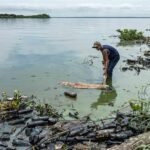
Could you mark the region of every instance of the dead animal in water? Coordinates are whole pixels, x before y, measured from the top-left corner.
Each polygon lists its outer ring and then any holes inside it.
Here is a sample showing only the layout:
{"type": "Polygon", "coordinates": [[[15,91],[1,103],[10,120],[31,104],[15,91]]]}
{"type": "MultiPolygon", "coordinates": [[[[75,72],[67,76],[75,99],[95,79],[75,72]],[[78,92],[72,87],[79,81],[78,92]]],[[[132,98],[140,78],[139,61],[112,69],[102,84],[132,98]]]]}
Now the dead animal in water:
{"type": "Polygon", "coordinates": [[[65,86],[69,86],[74,88],[83,89],[107,89],[110,87],[108,85],[104,84],[93,84],[78,82],[72,82],[62,81],[61,84],[65,86]]]}

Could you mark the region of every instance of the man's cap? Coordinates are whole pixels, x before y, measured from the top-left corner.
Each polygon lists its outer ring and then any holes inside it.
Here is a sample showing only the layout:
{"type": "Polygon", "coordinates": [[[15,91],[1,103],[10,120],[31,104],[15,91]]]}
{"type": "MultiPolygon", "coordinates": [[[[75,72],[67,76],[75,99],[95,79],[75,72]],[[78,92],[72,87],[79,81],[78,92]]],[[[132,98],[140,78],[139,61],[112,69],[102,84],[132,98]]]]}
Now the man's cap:
{"type": "Polygon", "coordinates": [[[94,43],[92,47],[93,48],[98,48],[96,47],[101,46],[101,43],[97,41],[95,42],[94,43]]]}

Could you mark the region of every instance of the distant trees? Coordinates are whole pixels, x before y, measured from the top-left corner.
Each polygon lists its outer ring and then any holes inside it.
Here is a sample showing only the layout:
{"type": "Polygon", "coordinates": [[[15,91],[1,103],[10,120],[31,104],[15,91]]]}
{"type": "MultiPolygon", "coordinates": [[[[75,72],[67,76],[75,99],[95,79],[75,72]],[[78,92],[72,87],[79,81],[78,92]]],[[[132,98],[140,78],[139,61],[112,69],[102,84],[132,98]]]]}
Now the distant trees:
{"type": "Polygon", "coordinates": [[[25,15],[23,15],[9,14],[0,14],[0,18],[44,18],[42,19],[46,18],[50,18],[51,17],[47,14],[43,14],[31,15],[23,16],[25,15]]]}

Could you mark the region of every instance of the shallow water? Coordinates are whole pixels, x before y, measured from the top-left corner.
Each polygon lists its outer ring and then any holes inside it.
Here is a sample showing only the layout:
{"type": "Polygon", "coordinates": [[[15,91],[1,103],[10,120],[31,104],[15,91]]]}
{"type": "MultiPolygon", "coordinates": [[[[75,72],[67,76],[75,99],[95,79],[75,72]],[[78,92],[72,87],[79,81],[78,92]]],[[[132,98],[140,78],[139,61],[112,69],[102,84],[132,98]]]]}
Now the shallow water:
{"type": "Polygon", "coordinates": [[[91,113],[94,118],[104,117],[104,116],[109,115],[112,110],[116,110],[122,104],[130,99],[138,98],[138,93],[142,88],[144,86],[150,84],[149,76],[150,70],[143,70],[139,75],[134,71],[121,72],[121,67],[124,66],[123,60],[130,58],[134,58],[143,54],[143,51],[150,49],[146,45],[118,46],[119,39],[115,37],[110,37],[117,34],[116,30],[120,28],[135,28],[144,32],[145,36],[150,34],[144,30],[149,28],[149,19],[121,19],[109,18],[105,19],[93,18],[68,18],[53,18],[51,19],[0,19],[0,43],[1,47],[0,64],[0,90],[5,91],[11,96],[14,89],[19,89],[23,94],[28,95],[32,94],[37,96],[41,103],[47,102],[62,110],[75,108],[82,116],[91,113]],[[109,44],[117,48],[120,53],[121,58],[114,71],[113,81],[112,84],[114,88],[113,92],[109,92],[97,90],[82,90],[63,87],[58,83],[62,80],[76,82],[80,82],[97,83],[102,82],[102,57],[100,53],[91,48],[93,43],[95,40],[99,40],[103,44],[109,44]],[[77,99],[70,99],[62,94],[67,90],[77,92],[77,99]],[[90,65],[91,56],[99,57],[93,59],[93,65],[90,65]],[[107,105],[110,101],[114,103],[114,107],[107,105]]]}

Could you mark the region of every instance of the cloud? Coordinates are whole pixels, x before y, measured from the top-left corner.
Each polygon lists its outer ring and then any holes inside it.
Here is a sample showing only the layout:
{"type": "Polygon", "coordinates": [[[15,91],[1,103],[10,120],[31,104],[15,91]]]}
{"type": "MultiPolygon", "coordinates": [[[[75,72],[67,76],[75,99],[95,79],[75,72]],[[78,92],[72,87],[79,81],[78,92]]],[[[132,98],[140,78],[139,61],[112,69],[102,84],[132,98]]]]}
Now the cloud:
{"type": "Polygon", "coordinates": [[[23,1],[23,0],[19,3],[15,3],[14,4],[15,0],[10,3],[1,3],[0,6],[0,12],[18,12],[26,12],[30,13],[34,12],[38,13],[42,12],[44,13],[48,13],[52,16],[77,16],[82,16],[82,15],[86,16],[86,12],[88,16],[100,16],[98,15],[105,16],[109,16],[109,15],[113,16],[118,16],[118,14],[129,15],[137,15],[141,14],[141,16],[146,14],[146,16],[149,16],[150,14],[149,9],[150,11],[150,5],[141,5],[141,3],[136,3],[136,4],[128,2],[129,3],[121,3],[121,1],[117,0],[115,0],[115,3],[109,3],[105,1],[104,0],[102,4],[102,0],[101,1],[101,3],[96,0],[90,1],[92,2],[86,0],[79,0],[81,1],[76,0],[77,2],[76,4],[75,1],[72,0],[72,2],[68,0],[64,0],[60,1],[58,0],[52,1],[44,0],[46,1],[45,3],[38,0],[37,1],[33,0],[32,2],[28,1],[23,1]],[[57,2],[59,1],[60,3],[57,2]],[[64,2],[66,3],[61,3],[64,2]]]}
{"type": "Polygon", "coordinates": [[[62,4],[58,4],[60,5],[54,3],[50,4],[50,3],[47,4],[43,3],[39,5],[40,4],[34,3],[36,4],[25,3],[21,3],[15,4],[17,3],[13,4],[15,3],[10,3],[8,4],[2,4],[1,3],[0,8],[15,9],[17,9],[21,10],[19,9],[35,10],[48,9],[46,10],[53,9],[76,9],[80,8],[95,9],[136,9],[142,7],[141,5],[124,4],[116,5],[110,4],[106,5],[90,3],[84,3],[70,4],[70,3],[66,5],[62,4]]]}

